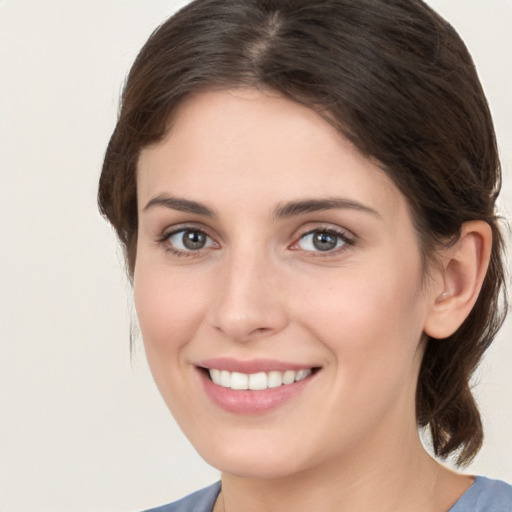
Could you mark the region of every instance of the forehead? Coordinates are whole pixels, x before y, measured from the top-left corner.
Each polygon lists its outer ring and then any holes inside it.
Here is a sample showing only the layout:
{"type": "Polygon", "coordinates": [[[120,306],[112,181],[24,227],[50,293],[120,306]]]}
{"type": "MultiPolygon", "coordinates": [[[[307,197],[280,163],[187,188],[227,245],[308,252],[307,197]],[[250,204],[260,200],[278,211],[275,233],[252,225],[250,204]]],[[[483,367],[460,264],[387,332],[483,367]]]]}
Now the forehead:
{"type": "Polygon", "coordinates": [[[223,199],[230,204],[237,205],[245,197],[246,205],[254,198],[264,197],[270,202],[299,199],[305,196],[312,197],[344,196],[371,203],[373,207],[384,208],[390,213],[403,212],[406,202],[404,197],[386,174],[373,162],[366,158],[330,124],[313,110],[283,97],[274,91],[238,90],[206,91],[192,96],[182,103],[174,116],[168,133],[164,140],[141,151],[138,169],[138,194],[140,203],[158,194],[171,193],[208,203],[223,199]]]}

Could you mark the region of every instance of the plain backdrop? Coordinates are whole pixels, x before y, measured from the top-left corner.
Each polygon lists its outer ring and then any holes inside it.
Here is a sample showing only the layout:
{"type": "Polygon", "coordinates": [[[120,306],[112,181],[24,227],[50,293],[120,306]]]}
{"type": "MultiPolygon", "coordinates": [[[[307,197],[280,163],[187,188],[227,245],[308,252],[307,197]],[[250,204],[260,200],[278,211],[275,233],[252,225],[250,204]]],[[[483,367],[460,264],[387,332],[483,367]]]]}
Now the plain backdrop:
{"type": "MultiPolygon", "coordinates": [[[[147,368],[139,339],[132,363],[128,343],[132,312],[130,288],[123,274],[120,252],[111,230],[99,216],[96,206],[96,190],[104,149],[114,125],[121,85],[136,53],[154,28],[184,2],[156,0],[0,0],[0,469],[0,511],[103,512],[128,512],[170,501],[218,479],[218,473],[203,462],[180,433],[157,392],[147,368]]],[[[512,218],[512,0],[429,0],[457,28],[469,46],[478,67],[495,119],[505,174],[502,214],[512,218]]],[[[512,331],[510,319],[479,371],[477,393],[487,430],[486,445],[469,471],[512,481],[512,331]]]]}

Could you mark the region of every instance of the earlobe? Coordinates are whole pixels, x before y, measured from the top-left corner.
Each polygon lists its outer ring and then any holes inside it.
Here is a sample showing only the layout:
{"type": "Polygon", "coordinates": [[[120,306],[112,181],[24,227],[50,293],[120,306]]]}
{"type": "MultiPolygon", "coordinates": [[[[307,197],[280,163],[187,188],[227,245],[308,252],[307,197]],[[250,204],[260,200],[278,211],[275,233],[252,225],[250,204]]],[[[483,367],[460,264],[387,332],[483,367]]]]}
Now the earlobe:
{"type": "Polygon", "coordinates": [[[441,339],[452,335],[467,318],[477,299],[485,277],[489,262],[492,244],[492,231],[489,225],[483,221],[471,221],[463,224],[459,240],[452,246],[444,250],[443,260],[440,279],[440,286],[433,292],[433,299],[424,326],[424,333],[433,338],[441,339]]]}

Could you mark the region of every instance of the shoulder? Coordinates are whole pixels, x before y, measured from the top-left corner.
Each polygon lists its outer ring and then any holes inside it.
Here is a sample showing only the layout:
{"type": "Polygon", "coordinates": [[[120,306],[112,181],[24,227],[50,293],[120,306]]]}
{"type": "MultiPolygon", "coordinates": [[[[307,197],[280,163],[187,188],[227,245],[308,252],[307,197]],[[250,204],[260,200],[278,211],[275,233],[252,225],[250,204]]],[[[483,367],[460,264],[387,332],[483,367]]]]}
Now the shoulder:
{"type": "Polygon", "coordinates": [[[512,512],[512,486],[502,481],[479,476],[475,480],[472,486],[466,491],[449,512],[512,512]]]}
{"type": "Polygon", "coordinates": [[[211,512],[221,488],[220,481],[210,486],[195,492],[179,500],[172,503],[145,511],[146,512],[211,512]]]}

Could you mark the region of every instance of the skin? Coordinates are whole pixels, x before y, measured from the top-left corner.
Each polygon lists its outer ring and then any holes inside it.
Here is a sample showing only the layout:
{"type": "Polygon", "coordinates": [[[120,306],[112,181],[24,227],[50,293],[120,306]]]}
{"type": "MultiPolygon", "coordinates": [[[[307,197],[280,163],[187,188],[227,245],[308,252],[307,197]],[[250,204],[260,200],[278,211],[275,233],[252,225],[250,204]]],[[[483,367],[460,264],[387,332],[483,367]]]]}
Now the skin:
{"type": "Polygon", "coordinates": [[[468,313],[485,273],[486,228],[473,223],[463,234],[462,241],[425,279],[415,230],[406,200],[389,177],[314,112],[267,90],[207,91],[188,99],[179,107],[166,140],[142,150],[137,170],[139,229],[134,281],[135,303],[149,364],[163,398],[188,438],[208,463],[221,470],[223,490],[215,510],[252,512],[257,510],[382,511],[446,511],[471,484],[473,479],[453,473],[431,459],[420,443],[415,420],[415,388],[424,347],[424,332],[447,336],[468,313]],[[217,356],[246,361],[264,357],[320,369],[300,393],[272,411],[257,415],[233,414],[213,404],[204,391],[196,364],[217,356]],[[277,216],[287,202],[327,199],[346,199],[348,206],[277,216]],[[165,239],[170,232],[186,228],[208,234],[204,248],[190,251],[180,245],[181,234],[165,239]],[[339,232],[336,249],[321,252],[313,246],[307,232],[327,230],[339,232]],[[194,201],[214,213],[182,211],[157,201],[165,196],[194,201]],[[464,274],[466,253],[481,266],[464,274]]]}

